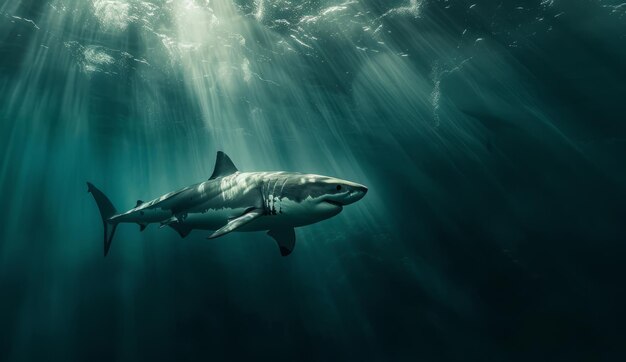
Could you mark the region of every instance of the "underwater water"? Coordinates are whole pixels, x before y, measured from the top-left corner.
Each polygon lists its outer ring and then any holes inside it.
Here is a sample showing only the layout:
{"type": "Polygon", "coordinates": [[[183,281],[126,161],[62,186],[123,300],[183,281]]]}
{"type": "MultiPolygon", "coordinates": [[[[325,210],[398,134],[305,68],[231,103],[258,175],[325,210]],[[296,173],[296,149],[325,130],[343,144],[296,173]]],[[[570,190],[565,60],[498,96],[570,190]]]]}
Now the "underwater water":
{"type": "Polygon", "coordinates": [[[3,211],[0,220],[0,360],[227,360],[482,361],[616,361],[625,357],[626,190],[626,4],[610,0],[301,0],[7,0],[0,4],[0,186],[3,211]],[[183,240],[175,231],[151,225],[142,233],[136,225],[120,225],[108,256],[102,256],[102,222],[85,183],[89,180],[103,190],[120,210],[210,177],[218,149],[226,152],[241,171],[285,170],[330,175],[368,185],[368,195],[332,219],[298,229],[295,251],[284,258],[266,233],[235,233],[208,241],[209,232],[196,231],[183,240]]]}

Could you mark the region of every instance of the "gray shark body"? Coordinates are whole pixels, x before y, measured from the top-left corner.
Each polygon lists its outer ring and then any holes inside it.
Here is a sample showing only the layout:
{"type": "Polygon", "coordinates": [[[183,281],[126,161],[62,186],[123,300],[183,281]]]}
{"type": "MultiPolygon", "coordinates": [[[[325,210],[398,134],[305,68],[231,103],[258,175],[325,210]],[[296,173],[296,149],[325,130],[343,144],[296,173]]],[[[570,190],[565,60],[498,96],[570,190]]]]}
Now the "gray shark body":
{"type": "Polygon", "coordinates": [[[117,212],[107,197],[91,183],[87,183],[89,192],[93,195],[101,214],[104,227],[104,254],[107,255],[117,225],[121,223],[135,223],[140,225],[140,230],[144,230],[148,224],[155,223],[175,229],[182,237],[186,237],[192,229],[215,230],[208,238],[215,238],[233,231],[268,231],[268,235],[275,239],[283,256],[290,255],[295,245],[295,227],[309,225],[329,218],[341,212],[344,206],[360,200],[368,190],[365,186],[352,182],[326,176],[289,172],[239,172],[227,155],[218,151],[215,169],[211,177],[207,180],[164,195],[148,202],[138,201],[136,207],[122,213],[117,212]]]}

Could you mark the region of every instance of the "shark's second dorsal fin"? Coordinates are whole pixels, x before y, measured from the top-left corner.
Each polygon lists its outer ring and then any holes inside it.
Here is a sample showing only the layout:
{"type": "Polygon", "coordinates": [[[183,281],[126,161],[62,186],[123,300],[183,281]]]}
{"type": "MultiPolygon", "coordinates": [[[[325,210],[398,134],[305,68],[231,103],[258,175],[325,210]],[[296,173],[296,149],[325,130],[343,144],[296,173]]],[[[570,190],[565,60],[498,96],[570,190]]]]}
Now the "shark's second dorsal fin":
{"type": "Polygon", "coordinates": [[[230,158],[222,151],[218,151],[217,154],[215,167],[213,172],[209,180],[224,176],[227,176],[232,174],[238,172],[238,170],[234,165],[230,158]]]}

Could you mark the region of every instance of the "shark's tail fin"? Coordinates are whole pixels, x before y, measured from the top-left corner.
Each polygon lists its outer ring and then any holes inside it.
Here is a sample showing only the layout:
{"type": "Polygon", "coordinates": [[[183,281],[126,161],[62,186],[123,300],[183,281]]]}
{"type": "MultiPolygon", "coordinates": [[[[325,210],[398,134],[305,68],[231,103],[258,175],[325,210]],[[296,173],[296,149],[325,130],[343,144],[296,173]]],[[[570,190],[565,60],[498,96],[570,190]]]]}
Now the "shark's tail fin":
{"type": "Polygon", "coordinates": [[[117,223],[112,224],[108,222],[109,218],[117,213],[116,209],[106,195],[98,189],[91,183],[87,182],[88,192],[92,194],[96,202],[100,212],[103,224],[104,232],[104,256],[106,256],[108,252],[114,235],[117,227],[117,223]],[[109,235],[109,227],[111,228],[109,235]]]}

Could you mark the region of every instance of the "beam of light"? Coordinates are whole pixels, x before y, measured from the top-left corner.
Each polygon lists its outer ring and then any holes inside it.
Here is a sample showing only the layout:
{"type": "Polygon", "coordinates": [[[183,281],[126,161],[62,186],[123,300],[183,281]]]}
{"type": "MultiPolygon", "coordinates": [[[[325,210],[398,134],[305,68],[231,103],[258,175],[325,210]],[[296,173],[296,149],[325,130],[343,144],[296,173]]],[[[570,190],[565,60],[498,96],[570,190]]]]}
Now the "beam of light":
{"type": "MultiPolygon", "coordinates": [[[[0,180],[4,213],[0,223],[0,285],[23,286],[4,298],[24,307],[9,323],[16,331],[9,357],[38,357],[27,348],[42,335],[57,336],[61,350],[78,344],[83,329],[60,330],[59,325],[85,327],[101,298],[112,305],[110,332],[124,330],[106,346],[132,350],[141,322],[156,314],[164,336],[206,304],[217,308],[224,299],[260,318],[259,326],[278,324],[283,331],[305,319],[312,336],[338,330],[335,344],[350,344],[353,330],[375,350],[384,343],[377,332],[388,316],[376,314],[379,304],[424,318],[413,324],[446,329],[458,318],[470,325],[475,311],[486,312],[474,290],[457,276],[459,260],[479,261],[519,249],[543,231],[569,219],[583,237],[614,228],[608,191],[626,179],[619,154],[626,138],[618,120],[623,86],[623,38],[624,6],[601,1],[469,2],[440,0],[368,1],[342,0],[304,1],[268,0],[14,0],[0,4],[0,180]],[[263,234],[235,234],[208,243],[198,230],[182,241],[174,231],[120,227],[109,258],[101,261],[101,220],[84,184],[90,180],[107,193],[119,210],[210,177],[217,149],[227,152],[241,171],[294,171],[332,176],[368,185],[368,196],[332,219],[297,231],[297,244],[291,260],[278,264],[274,242],[263,234]],[[601,186],[584,194],[587,174],[601,186]],[[596,216],[588,210],[606,210],[607,217],[596,216]],[[281,301],[266,290],[280,290],[281,301]],[[388,285],[401,288],[385,296],[388,285]],[[324,316],[315,320],[306,316],[317,312],[324,316]]],[[[576,274],[576,263],[564,264],[562,270],[576,274]]],[[[131,352],[108,359],[140,357],[131,352]]],[[[467,337],[477,344],[485,342],[479,337],[467,337]]]]}

